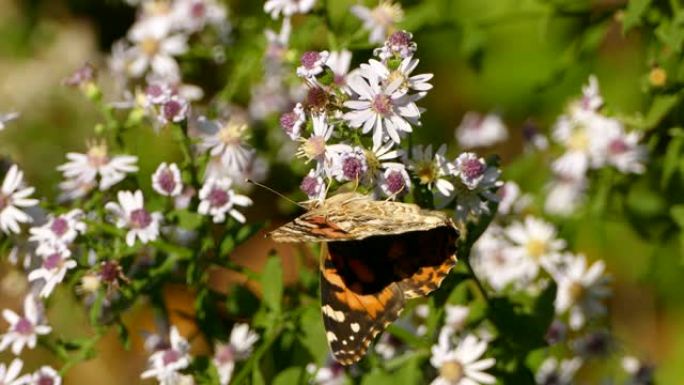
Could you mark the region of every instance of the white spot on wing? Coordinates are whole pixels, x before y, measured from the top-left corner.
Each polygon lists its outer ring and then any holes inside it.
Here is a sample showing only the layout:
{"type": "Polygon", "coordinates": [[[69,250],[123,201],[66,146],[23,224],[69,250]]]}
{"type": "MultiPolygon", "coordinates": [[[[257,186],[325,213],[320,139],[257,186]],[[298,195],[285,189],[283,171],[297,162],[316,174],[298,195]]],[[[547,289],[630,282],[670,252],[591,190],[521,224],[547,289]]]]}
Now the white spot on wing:
{"type": "Polygon", "coordinates": [[[329,317],[335,321],[338,322],[344,322],[345,318],[345,316],[343,312],[334,310],[331,306],[326,304],[326,305],[322,306],[322,310],[323,314],[329,317]]]}
{"type": "Polygon", "coordinates": [[[353,323],[350,325],[352,330],[354,333],[358,333],[360,329],[360,325],[357,323],[353,323]]]}
{"type": "Polygon", "coordinates": [[[336,335],[332,332],[328,331],[326,334],[326,336],[329,342],[332,342],[337,340],[337,339],[336,335]]]}

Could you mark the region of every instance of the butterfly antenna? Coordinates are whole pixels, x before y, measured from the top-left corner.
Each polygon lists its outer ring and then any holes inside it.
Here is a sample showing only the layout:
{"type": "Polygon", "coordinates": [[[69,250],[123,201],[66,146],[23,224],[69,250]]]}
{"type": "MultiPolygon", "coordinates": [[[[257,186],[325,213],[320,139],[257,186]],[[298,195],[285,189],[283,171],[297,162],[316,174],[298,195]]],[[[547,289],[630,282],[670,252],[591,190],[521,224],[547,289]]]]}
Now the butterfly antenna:
{"type": "Polygon", "coordinates": [[[265,185],[258,182],[256,182],[250,179],[246,179],[246,182],[260,187],[284,199],[289,202],[294,204],[308,211],[308,207],[305,206],[300,203],[293,200],[279,192],[265,185]]]}

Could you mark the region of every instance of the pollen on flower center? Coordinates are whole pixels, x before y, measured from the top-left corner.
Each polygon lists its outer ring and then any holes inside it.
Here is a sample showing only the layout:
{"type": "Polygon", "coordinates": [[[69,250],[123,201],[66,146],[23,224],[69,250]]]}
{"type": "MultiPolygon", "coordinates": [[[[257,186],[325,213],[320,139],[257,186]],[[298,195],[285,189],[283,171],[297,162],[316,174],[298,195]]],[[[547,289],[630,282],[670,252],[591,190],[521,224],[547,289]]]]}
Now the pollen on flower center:
{"type": "Polygon", "coordinates": [[[13,330],[18,333],[24,335],[29,335],[33,334],[33,325],[31,321],[24,317],[21,317],[15,325],[13,330]]]}
{"type": "Polygon", "coordinates": [[[399,80],[400,84],[399,88],[404,90],[409,87],[408,86],[408,82],[406,77],[401,71],[397,70],[391,72],[383,84],[387,85],[391,84],[398,80],[399,80]]]}
{"type": "Polygon", "coordinates": [[[400,171],[394,171],[388,174],[386,178],[387,188],[391,194],[396,194],[404,190],[405,186],[405,181],[400,171]]]}
{"type": "Polygon", "coordinates": [[[474,158],[475,159],[469,159],[464,162],[461,167],[461,171],[467,179],[475,179],[481,176],[486,171],[486,166],[483,162],[478,159],[474,158]]]}
{"type": "Polygon", "coordinates": [[[392,105],[391,100],[389,96],[384,94],[376,95],[371,104],[372,109],[379,114],[385,117],[391,115],[392,111],[392,105]]]}
{"type": "Polygon", "coordinates": [[[169,194],[174,191],[175,187],[176,187],[176,183],[173,172],[168,169],[162,171],[157,180],[162,189],[169,194]]]}
{"type": "Polygon", "coordinates": [[[320,159],[325,153],[325,138],[320,136],[313,136],[308,139],[302,144],[302,151],[308,159],[320,159]]]}
{"type": "Polygon", "coordinates": [[[150,213],[146,210],[144,208],[140,208],[132,211],[130,215],[130,223],[133,228],[142,229],[146,228],[150,225],[152,221],[152,217],[150,213]]]}
{"type": "Polygon", "coordinates": [[[575,150],[582,151],[587,149],[589,144],[589,138],[585,129],[581,127],[579,127],[572,131],[570,138],[568,140],[568,148],[575,150]]]}
{"type": "Polygon", "coordinates": [[[535,259],[539,259],[542,255],[543,256],[546,251],[547,246],[545,241],[537,239],[530,239],[526,245],[526,249],[529,255],[535,259]]]}
{"type": "Polygon", "coordinates": [[[586,293],[586,289],[585,288],[581,283],[577,282],[572,282],[569,287],[568,291],[573,303],[577,303],[578,302],[583,298],[586,293]]]}
{"type": "Polygon", "coordinates": [[[152,56],[156,55],[160,47],[160,41],[154,38],[149,37],[144,39],[139,43],[140,50],[141,49],[144,53],[144,54],[148,56],[152,56]]]}
{"type": "Polygon", "coordinates": [[[445,379],[451,383],[456,383],[464,377],[464,372],[462,364],[459,361],[453,360],[445,362],[440,368],[439,371],[441,377],[445,379]]]}
{"type": "Polygon", "coordinates": [[[219,188],[215,188],[210,191],[208,199],[212,207],[222,207],[229,202],[229,196],[227,192],[219,188]]]}
{"type": "Polygon", "coordinates": [[[437,171],[432,162],[422,162],[417,165],[416,170],[416,174],[420,180],[420,184],[427,184],[431,183],[436,180],[437,176],[437,171]]]}
{"type": "Polygon", "coordinates": [[[392,4],[388,2],[383,2],[372,10],[371,16],[374,21],[378,24],[386,27],[392,25],[395,21],[399,19],[403,16],[403,12],[400,6],[396,4],[392,4]]]}
{"type": "Polygon", "coordinates": [[[320,59],[320,55],[318,52],[314,51],[306,51],[301,57],[301,63],[305,68],[310,69],[315,68],[316,64],[320,59]]]}
{"type": "Polygon", "coordinates": [[[107,147],[105,143],[99,144],[90,144],[87,154],[89,163],[96,168],[106,165],[109,161],[107,147]]]}
{"type": "Polygon", "coordinates": [[[231,121],[221,128],[218,134],[219,139],[222,143],[230,145],[231,144],[239,144],[244,133],[247,129],[247,125],[243,123],[244,124],[239,124],[235,122],[231,121]]]}
{"type": "Polygon", "coordinates": [[[348,157],[344,159],[342,167],[343,174],[346,178],[350,180],[354,180],[358,179],[362,176],[363,172],[363,165],[360,159],[353,157],[348,157]]]}
{"type": "Polygon", "coordinates": [[[399,31],[395,32],[389,37],[388,41],[391,46],[409,46],[412,42],[412,36],[408,33],[404,31],[399,31]]]}
{"type": "Polygon", "coordinates": [[[64,219],[60,217],[56,217],[52,222],[50,229],[55,235],[60,236],[64,235],[67,231],[69,228],[68,222],[64,219]]]}

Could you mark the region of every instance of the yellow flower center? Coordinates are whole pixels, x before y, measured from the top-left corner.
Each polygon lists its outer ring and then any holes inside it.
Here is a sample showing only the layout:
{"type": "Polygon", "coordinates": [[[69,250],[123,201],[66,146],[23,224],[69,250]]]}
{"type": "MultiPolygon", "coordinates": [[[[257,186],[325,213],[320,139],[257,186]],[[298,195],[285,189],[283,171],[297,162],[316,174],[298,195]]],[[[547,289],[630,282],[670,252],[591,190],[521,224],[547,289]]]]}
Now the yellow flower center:
{"type": "Polygon", "coordinates": [[[573,150],[582,151],[587,150],[589,143],[589,138],[587,132],[585,128],[580,126],[575,128],[571,134],[568,143],[568,147],[573,150]]]}
{"type": "Polygon", "coordinates": [[[99,289],[101,282],[100,278],[94,274],[88,274],[83,276],[81,280],[81,288],[84,292],[89,293],[94,293],[99,289]]]}
{"type": "Polygon", "coordinates": [[[109,161],[107,147],[105,142],[98,143],[94,142],[88,145],[88,150],[87,154],[89,163],[95,167],[100,167],[107,164],[109,161]]]}
{"type": "Polygon", "coordinates": [[[536,260],[545,254],[547,247],[546,242],[538,239],[532,239],[527,242],[526,247],[527,253],[531,256],[536,260]]]}
{"type": "Polygon", "coordinates": [[[320,159],[325,153],[326,146],[325,145],[325,138],[321,136],[313,136],[303,142],[300,148],[300,156],[303,156],[310,160],[316,159],[320,159]]]}
{"type": "Polygon", "coordinates": [[[398,80],[400,80],[400,86],[397,88],[404,90],[408,88],[408,81],[406,77],[401,71],[397,70],[396,70],[392,72],[391,72],[388,77],[385,81],[385,85],[388,85],[393,83],[398,80]]]}
{"type": "Polygon", "coordinates": [[[586,293],[586,289],[581,283],[577,282],[572,282],[569,288],[569,294],[571,299],[573,303],[577,303],[582,300],[586,293]]]}
{"type": "Polygon", "coordinates": [[[424,161],[416,164],[416,174],[420,180],[420,184],[424,185],[429,184],[433,182],[437,179],[437,171],[434,165],[431,161],[424,161]]]}
{"type": "Polygon", "coordinates": [[[248,128],[246,124],[241,122],[237,122],[231,119],[227,124],[222,127],[218,133],[218,137],[221,142],[227,145],[239,144],[248,128]]]}
{"type": "Polygon", "coordinates": [[[396,22],[400,21],[403,17],[403,11],[400,5],[396,4],[393,4],[389,1],[383,1],[376,7],[372,11],[371,15],[374,21],[380,25],[385,27],[389,27],[396,22]]]}
{"type": "Polygon", "coordinates": [[[155,56],[159,50],[160,44],[159,40],[154,38],[148,37],[142,40],[139,44],[141,51],[147,56],[155,56]]]}
{"type": "Polygon", "coordinates": [[[462,364],[460,362],[453,360],[455,361],[448,361],[443,364],[439,370],[441,377],[445,379],[451,383],[457,383],[462,377],[463,379],[464,372],[462,364]]]}

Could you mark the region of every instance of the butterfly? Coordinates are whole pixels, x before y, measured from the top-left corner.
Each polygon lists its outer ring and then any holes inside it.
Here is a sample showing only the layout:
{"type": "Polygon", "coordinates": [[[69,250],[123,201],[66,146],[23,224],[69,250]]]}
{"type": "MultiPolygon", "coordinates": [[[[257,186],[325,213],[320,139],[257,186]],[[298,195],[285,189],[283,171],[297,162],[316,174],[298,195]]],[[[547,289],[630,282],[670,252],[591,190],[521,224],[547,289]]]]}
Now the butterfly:
{"type": "Polygon", "coordinates": [[[343,365],[351,365],[363,357],[373,339],[401,314],[407,299],[424,296],[437,289],[456,263],[456,243],[459,233],[451,219],[439,211],[425,210],[414,204],[386,201],[374,201],[371,197],[357,193],[341,193],[309,207],[307,212],[268,234],[272,239],[279,242],[323,242],[320,272],[321,309],[328,342],[334,358],[343,365]]]}

